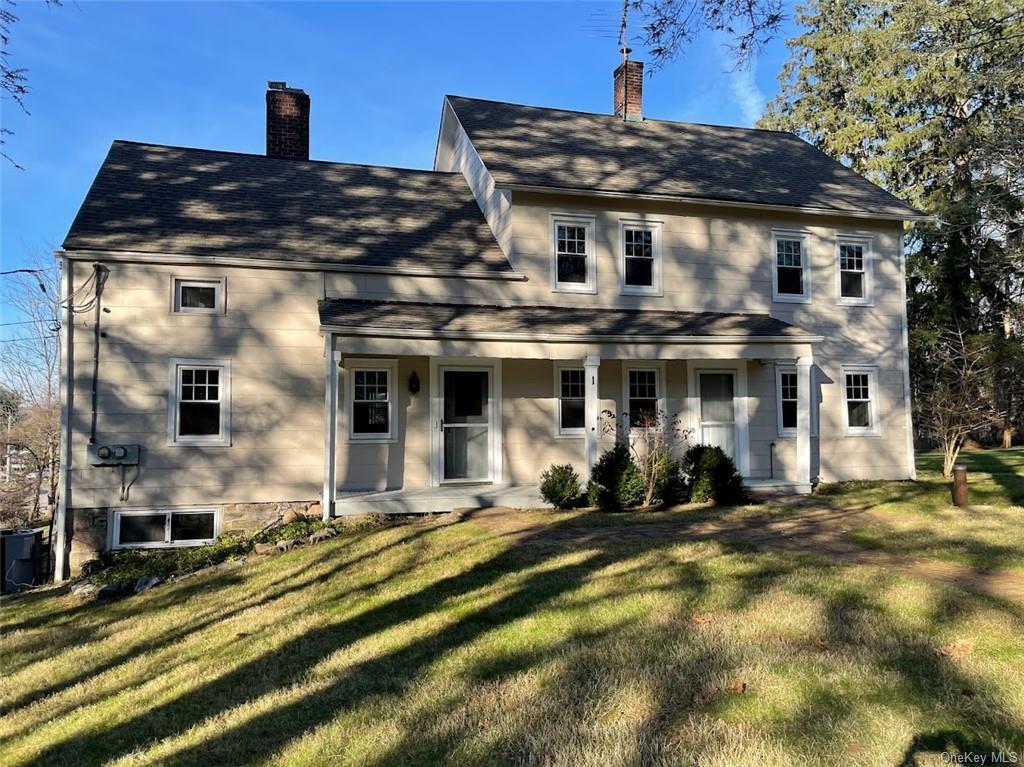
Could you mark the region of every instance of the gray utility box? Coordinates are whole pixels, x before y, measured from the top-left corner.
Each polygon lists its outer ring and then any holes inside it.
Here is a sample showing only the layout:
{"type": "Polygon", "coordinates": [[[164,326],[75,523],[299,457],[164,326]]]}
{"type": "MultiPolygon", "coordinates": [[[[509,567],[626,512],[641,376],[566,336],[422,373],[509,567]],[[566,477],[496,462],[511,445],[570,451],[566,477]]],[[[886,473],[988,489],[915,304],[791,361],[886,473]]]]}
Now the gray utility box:
{"type": "Polygon", "coordinates": [[[93,466],[131,466],[138,465],[140,457],[140,444],[117,444],[103,445],[89,444],[88,449],[88,463],[93,466]]]}
{"type": "Polygon", "coordinates": [[[0,531],[0,567],[2,574],[0,581],[0,590],[4,593],[12,593],[22,588],[41,584],[46,572],[44,550],[42,542],[43,529],[18,528],[0,531]]]}

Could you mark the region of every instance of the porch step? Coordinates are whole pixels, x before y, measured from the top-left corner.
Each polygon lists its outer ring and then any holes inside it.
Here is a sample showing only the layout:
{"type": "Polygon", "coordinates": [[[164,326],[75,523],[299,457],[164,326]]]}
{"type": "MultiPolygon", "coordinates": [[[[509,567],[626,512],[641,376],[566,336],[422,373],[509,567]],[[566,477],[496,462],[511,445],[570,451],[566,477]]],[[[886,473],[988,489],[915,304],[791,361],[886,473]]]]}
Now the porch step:
{"type": "Polygon", "coordinates": [[[352,491],[339,493],[335,505],[336,516],[366,513],[407,514],[448,512],[458,508],[485,508],[501,506],[516,508],[540,508],[546,505],[540,496],[538,484],[523,485],[453,485],[437,487],[372,491],[352,491]]]}
{"type": "Polygon", "coordinates": [[[752,494],[759,495],[806,495],[812,493],[812,485],[808,483],[804,484],[798,482],[778,479],[754,478],[744,478],[744,485],[752,494]]]}

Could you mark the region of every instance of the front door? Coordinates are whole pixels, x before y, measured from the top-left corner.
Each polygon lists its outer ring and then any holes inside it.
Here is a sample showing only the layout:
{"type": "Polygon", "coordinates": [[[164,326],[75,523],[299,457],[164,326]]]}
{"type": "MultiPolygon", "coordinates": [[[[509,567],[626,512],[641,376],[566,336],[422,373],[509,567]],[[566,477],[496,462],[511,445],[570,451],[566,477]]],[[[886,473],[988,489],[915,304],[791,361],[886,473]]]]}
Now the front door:
{"type": "Polygon", "coordinates": [[[442,482],[488,482],[493,479],[490,463],[491,399],[490,371],[485,369],[441,369],[442,405],[442,482]]]}
{"type": "Polygon", "coordinates": [[[721,447],[734,461],[738,460],[736,451],[737,437],[736,409],[735,405],[736,373],[731,371],[699,371],[698,378],[699,411],[700,415],[699,434],[701,444],[721,447]]]}

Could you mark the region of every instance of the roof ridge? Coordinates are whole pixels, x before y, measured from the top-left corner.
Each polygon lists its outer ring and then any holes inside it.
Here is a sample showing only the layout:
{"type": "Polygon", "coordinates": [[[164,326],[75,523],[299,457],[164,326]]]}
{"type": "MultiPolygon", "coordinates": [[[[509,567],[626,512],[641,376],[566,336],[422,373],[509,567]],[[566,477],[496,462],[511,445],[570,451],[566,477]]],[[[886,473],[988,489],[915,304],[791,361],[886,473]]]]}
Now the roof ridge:
{"type": "Polygon", "coordinates": [[[795,138],[808,144],[795,133],[788,131],[755,127],[750,127],[665,119],[644,116],[643,120],[635,121],[619,120],[614,114],[556,107],[552,107],[506,101],[495,99],[489,99],[453,94],[445,94],[446,99],[457,99],[496,104],[507,106],[556,112],[563,112],[572,114],[613,119],[624,124],[633,125],[641,125],[648,123],[715,128],[727,130],[778,134],[788,137],[795,138]]]}
{"type": "Polygon", "coordinates": [[[187,151],[236,156],[277,162],[298,163],[313,163],[313,164],[401,171],[409,173],[419,173],[432,176],[451,177],[462,176],[459,171],[438,171],[429,169],[382,165],[367,163],[350,162],[316,159],[298,160],[270,157],[264,154],[240,151],[188,146],[124,139],[113,139],[112,145],[121,144],[187,151]]]}

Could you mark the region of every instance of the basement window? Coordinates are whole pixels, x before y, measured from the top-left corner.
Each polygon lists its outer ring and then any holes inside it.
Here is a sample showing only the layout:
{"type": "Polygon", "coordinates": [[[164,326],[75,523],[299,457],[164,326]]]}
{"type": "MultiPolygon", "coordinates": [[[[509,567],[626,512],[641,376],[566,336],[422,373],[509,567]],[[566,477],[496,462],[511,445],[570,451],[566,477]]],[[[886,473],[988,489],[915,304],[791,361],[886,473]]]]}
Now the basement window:
{"type": "Polygon", "coordinates": [[[114,511],[112,548],[155,548],[197,546],[216,542],[219,531],[219,521],[216,509],[186,509],[180,510],[114,511]]]}
{"type": "Polygon", "coordinates": [[[174,278],[172,284],[172,309],[173,313],[190,314],[224,314],[224,279],[196,279],[174,278]]]}
{"type": "Polygon", "coordinates": [[[171,386],[169,401],[169,443],[173,445],[226,446],[230,444],[230,360],[207,360],[173,359],[170,366],[171,386]]]}

